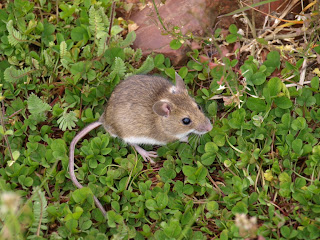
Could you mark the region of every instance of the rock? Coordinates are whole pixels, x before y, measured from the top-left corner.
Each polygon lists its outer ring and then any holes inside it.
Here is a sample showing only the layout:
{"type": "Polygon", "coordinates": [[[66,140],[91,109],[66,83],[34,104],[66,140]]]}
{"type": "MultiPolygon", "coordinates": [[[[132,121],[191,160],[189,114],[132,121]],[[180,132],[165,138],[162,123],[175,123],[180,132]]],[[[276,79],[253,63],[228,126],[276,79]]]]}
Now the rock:
{"type": "MultiPolygon", "coordinates": [[[[169,45],[173,38],[171,32],[173,31],[173,27],[177,26],[180,28],[183,35],[190,33],[194,36],[200,37],[207,36],[211,36],[216,28],[222,28],[222,34],[226,35],[229,33],[227,29],[232,23],[236,24],[239,28],[246,28],[243,23],[239,21],[239,18],[234,18],[231,16],[218,17],[229,13],[239,9],[238,0],[166,0],[163,5],[160,0],[155,0],[161,19],[168,31],[167,33],[161,25],[151,0],[149,1],[145,8],[132,14],[130,20],[134,21],[137,27],[136,32],[137,36],[132,48],[141,48],[144,56],[148,55],[153,52],[156,53],[161,53],[170,58],[174,65],[178,65],[186,59],[186,52],[196,48],[200,49],[203,47],[197,42],[186,42],[180,49],[176,50],[171,49],[169,45]]],[[[279,3],[273,1],[270,5],[266,4],[258,7],[259,10],[268,13],[280,7],[279,3]]],[[[256,26],[258,29],[262,27],[264,22],[265,14],[255,11],[256,26]]],[[[246,10],[248,16],[251,21],[251,15],[253,10],[246,10]]],[[[256,0],[253,2],[258,2],[263,0],[256,0]]],[[[127,1],[133,2],[136,0],[128,0],[127,1]]]]}
{"type": "MultiPolygon", "coordinates": [[[[201,36],[211,27],[214,19],[211,14],[215,12],[210,10],[207,0],[167,0],[164,5],[159,2],[161,1],[156,1],[159,13],[164,24],[168,31],[172,31],[174,26],[180,27],[182,34],[186,34],[190,32],[194,35],[201,36]]],[[[179,50],[172,50],[169,45],[169,44],[173,38],[170,34],[164,34],[166,33],[160,23],[157,15],[151,2],[150,1],[144,9],[133,14],[130,19],[134,21],[138,26],[136,33],[137,37],[133,45],[134,48],[141,48],[145,56],[152,52],[161,53],[170,58],[175,65],[184,60],[186,51],[189,49],[186,43],[179,50]]]]}

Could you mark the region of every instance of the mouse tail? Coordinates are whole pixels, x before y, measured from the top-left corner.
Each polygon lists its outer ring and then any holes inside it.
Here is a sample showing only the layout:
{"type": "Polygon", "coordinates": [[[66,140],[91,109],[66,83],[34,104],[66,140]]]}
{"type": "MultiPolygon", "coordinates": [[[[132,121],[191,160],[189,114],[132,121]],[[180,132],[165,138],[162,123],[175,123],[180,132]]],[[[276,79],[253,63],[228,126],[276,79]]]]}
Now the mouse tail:
{"type": "MultiPolygon", "coordinates": [[[[70,177],[75,186],[80,189],[81,188],[83,187],[78,181],[75,175],[74,168],[74,153],[75,147],[78,141],[81,139],[88,133],[92,130],[98,127],[103,124],[99,121],[97,121],[92,123],[87,126],[76,135],[72,141],[70,145],[69,162],[69,171],[70,177]]],[[[105,216],[106,214],[106,212],[103,207],[99,200],[94,196],[94,201],[96,205],[105,216]]]]}

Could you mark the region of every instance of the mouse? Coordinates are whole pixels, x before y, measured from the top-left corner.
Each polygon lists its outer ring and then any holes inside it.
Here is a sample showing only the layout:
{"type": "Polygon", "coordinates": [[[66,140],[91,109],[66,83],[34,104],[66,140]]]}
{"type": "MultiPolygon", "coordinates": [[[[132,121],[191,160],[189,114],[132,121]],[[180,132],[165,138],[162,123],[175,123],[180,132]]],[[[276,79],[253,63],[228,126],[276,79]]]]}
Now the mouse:
{"type": "MultiPolygon", "coordinates": [[[[176,73],[175,75],[176,83],[174,84],[167,79],[159,76],[143,75],[133,75],[120,82],[114,89],[108,101],[104,111],[99,120],[90,124],[83,129],[75,136],[70,145],[69,162],[69,172],[71,180],[78,189],[83,187],[78,181],[75,175],[74,168],[74,152],[77,142],[88,133],[99,126],[103,126],[106,131],[113,137],[118,138],[135,148],[144,160],[154,165],[153,159],[157,157],[156,151],[147,151],[139,145],[165,145],[168,143],[176,141],[187,142],[190,134],[202,135],[212,130],[212,126],[210,120],[206,117],[201,108],[189,94],[182,78],[176,73]]],[[[96,205],[105,216],[106,211],[98,199],[94,195],[94,201],[96,205]]]]}

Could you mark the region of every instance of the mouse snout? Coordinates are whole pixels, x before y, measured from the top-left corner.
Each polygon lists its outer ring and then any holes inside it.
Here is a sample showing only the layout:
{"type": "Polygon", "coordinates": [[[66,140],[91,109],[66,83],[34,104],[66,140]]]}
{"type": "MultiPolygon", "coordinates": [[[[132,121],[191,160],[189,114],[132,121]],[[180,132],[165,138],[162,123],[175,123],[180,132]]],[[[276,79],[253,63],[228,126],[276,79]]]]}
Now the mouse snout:
{"type": "Polygon", "coordinates": [[[204,133],[208,132],[212,130],[212,125],[209,119],[207,118],[205,123],[200,124],[198,127],[197,131],[203,133],[204,133]]]}
{"type": "Polygon", "coordinates": [[[210,132],[212,129],[213,128],[210,122],[206,125],[206,127],[205,131],[208,132],[210,132]]]}

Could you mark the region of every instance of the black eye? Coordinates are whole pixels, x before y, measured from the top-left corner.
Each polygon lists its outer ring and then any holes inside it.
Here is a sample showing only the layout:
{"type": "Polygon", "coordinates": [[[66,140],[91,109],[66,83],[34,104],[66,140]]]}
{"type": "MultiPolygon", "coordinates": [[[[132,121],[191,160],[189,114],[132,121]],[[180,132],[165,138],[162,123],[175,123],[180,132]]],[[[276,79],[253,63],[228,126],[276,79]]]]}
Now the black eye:
{"type": "Polygon", "coordinates": [[[182,121],[184,125],[189,125],[191,122],[190,118],[183,118],[182,121]]]}
{"type": "Polygon", "coordinates": [[[201,107],[198,103],[197,105],[198,109],[201,110],[203,109],[201,107]]]}

